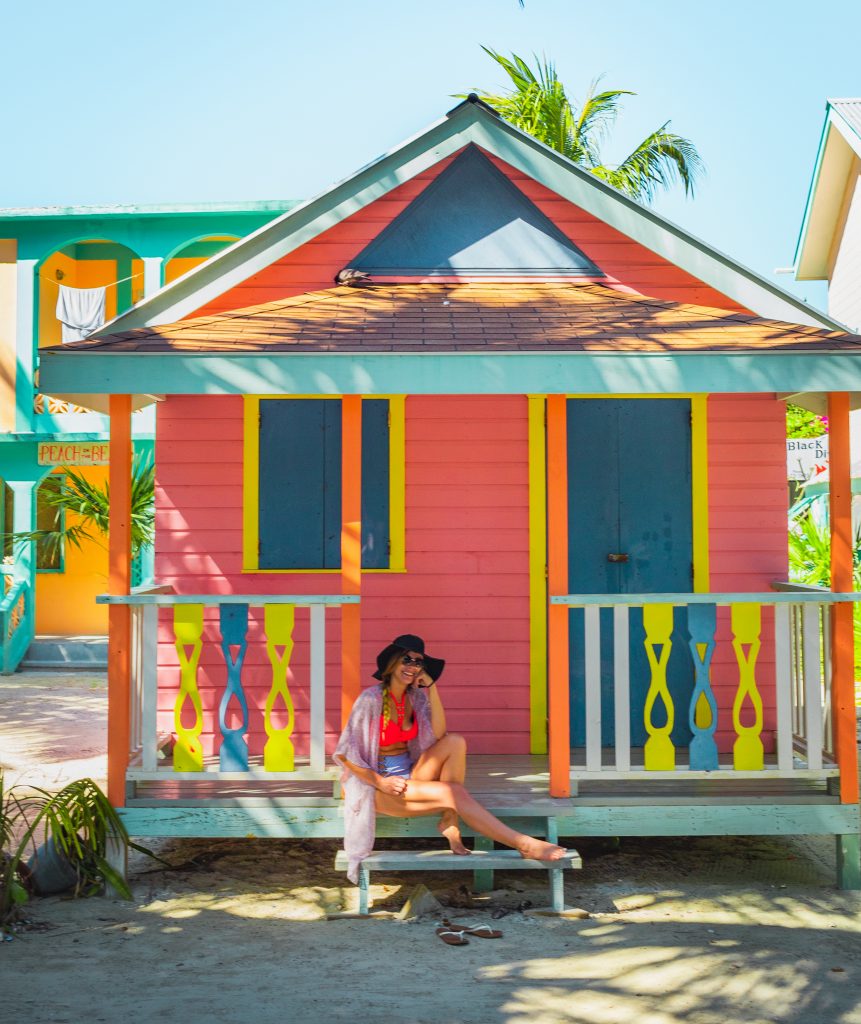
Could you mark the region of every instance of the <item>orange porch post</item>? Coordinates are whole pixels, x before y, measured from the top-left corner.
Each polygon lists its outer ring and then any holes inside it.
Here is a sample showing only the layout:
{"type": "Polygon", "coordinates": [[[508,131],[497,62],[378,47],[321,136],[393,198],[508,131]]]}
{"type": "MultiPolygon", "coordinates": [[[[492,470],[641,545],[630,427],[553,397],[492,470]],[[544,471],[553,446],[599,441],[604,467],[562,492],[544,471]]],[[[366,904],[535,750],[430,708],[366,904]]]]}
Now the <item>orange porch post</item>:
{"type": "MultiPolygon", "coordinates": [[[[131,481],[132,459],[131,422],[131,395],[110,395],[110,454],[109,477],[110,499],[109,522],[109,568],[108,591],[110,595],[128,595],[131,584],[131,481]]],[[[115,807],[125,806],[125,777],[128,764],[130,739],[130,608],[126,605],[109,605],[108,679],[108,798],[115,807]]]]}
{"type": "MultiPolygon", "coordinates": [[[[343,594],[361,595],[361,524],[362,396],[345,396],[342,401],[342,520],[341,543],[341,581],[343,594]]],[[[341,627],[342,693],[341,706],[342,728],[346,723],[353,704],[360,691],[361,665],[361,606],[357,604],[342,607],[341,627]]]]}
{"type": "MultiPolygon", "coordinates": [[[[853,546],[850,441],[850,404],[848,392],[833,392],[828,395],[831,556],[831,588],[836,592],[851,592],[853,588],[853,546]]],[[[832,716],[834,724],[835,753],[840,770],[840,795],[842,803],[857,803],[859,799],[854,686],[854,644],[853,605],[847,603],[833,605],[831,624],[832,674],[832,716]]]]}
{"type": "MultiPolygon", "coordinates": [[[[548,589],[550,596],[568,594],[568,500],[567,467],[567,401],[565,395],[550,395],[547,399],[547,515],[548,589]]],[[[550,783],[550,795],[554,797],[570,796],[569,660],[569,606],[551,604],[548,613],[548,740],[550,783]]]]}

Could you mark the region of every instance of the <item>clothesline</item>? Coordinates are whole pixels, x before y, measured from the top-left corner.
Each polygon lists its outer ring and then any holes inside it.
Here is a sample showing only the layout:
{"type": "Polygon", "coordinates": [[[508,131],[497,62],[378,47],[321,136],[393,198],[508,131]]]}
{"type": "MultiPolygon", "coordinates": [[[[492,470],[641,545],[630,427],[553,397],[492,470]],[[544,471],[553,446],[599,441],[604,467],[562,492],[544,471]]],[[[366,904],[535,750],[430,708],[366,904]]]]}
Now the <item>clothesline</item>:
{"type": "MultiPolygon", "coordinates": [[[[88,286],[89,287],[101,287],[108,288],[133,279],[139,277],[143,276],[143,270],[136,273],[108,284],[88,286]]],[[[75,288],[76,286],[63,284],[58,280],[38,274],[38,277],[42,280],[56,285],[59,287],[75,288]]],[[[82,288],[76,290],[86,290],[82,288]]]]}

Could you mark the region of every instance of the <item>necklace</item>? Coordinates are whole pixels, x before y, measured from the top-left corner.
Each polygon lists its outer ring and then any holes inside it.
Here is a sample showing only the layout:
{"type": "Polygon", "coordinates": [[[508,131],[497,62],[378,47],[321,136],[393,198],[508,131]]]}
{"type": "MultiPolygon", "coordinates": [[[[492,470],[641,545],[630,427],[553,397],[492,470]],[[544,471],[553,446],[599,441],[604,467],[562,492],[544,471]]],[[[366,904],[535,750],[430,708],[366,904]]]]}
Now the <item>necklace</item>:
{"type": "Polygon", "coordinates": [[[405,716],[405,708],[406,695],[405,693],[400,703],[391,691],[390,692],[391,698],[395,706],[398,724],[402,728],[405,716]]]}

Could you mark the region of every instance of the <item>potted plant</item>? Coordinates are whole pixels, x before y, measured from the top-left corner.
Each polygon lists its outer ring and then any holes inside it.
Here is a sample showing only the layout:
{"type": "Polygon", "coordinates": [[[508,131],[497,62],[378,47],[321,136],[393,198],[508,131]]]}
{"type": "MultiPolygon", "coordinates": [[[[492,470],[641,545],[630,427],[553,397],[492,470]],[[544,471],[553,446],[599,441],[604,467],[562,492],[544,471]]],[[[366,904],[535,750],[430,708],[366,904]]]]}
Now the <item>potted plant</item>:
{"type": "Polygon", "coordinates": [[[124,898],[132,898],[126,880],[108,862],[108,846],[115,843],[143,850],[130,842],[124,825],[105,795],[93,779],[85,778],[71,783],[55,794],[35,787],[16,786],[6,789],[3,774],[0,770],[0,927],[5,928],[13,922],[31,893],[42,894],[73,889],[76,896],[94,894],[108,885],[124,898]]]}

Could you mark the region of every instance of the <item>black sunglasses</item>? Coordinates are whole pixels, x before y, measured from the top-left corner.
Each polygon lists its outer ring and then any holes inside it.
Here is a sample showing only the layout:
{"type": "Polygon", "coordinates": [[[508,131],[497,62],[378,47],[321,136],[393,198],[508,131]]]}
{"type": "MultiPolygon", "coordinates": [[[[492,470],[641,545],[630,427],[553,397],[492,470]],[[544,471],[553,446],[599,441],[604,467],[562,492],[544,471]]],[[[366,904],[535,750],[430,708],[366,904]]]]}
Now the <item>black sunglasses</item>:
{"type": "Polygon", "coordinates": [[[412,658],[409,654],[405,654],[402,659],[402,664],[406,666],[415,666],[421,668],[424,666],[424,660],[422,657],[412,658]]]}

